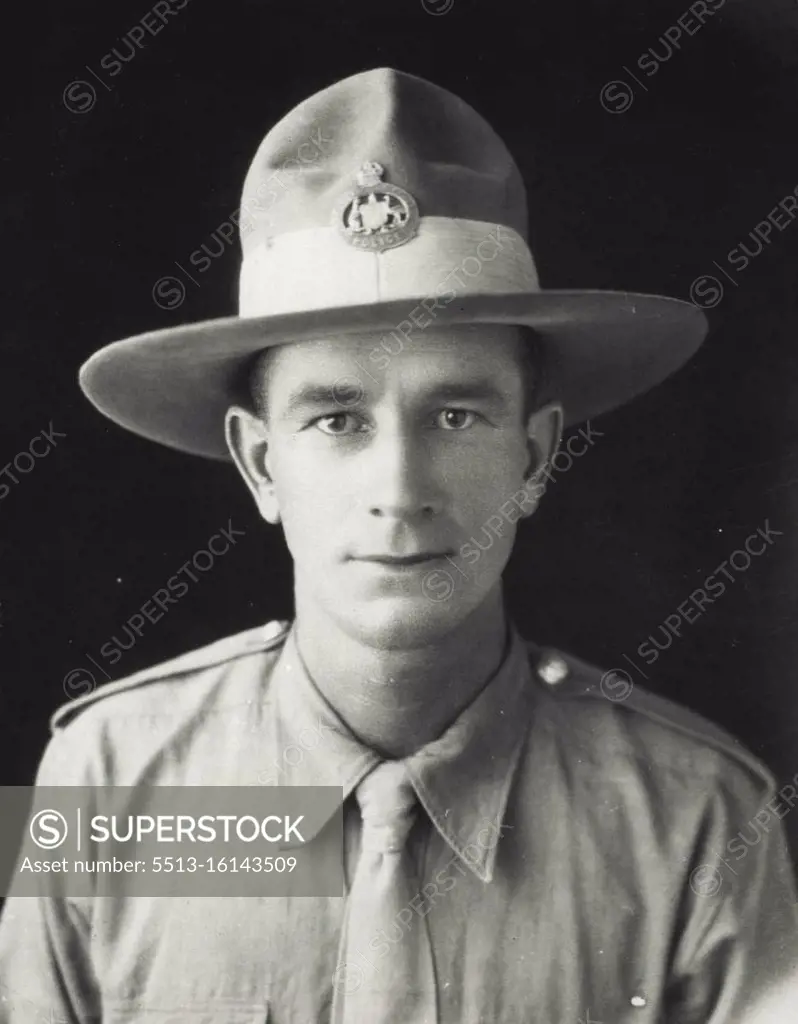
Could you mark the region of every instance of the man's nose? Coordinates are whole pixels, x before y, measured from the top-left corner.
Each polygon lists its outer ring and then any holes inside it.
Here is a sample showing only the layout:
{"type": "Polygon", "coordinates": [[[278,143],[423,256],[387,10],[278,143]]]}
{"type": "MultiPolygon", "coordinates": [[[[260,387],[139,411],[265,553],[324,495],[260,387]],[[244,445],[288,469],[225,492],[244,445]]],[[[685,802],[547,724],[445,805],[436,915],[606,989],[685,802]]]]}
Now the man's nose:
{"type": "Polygon", "coordinates": [[[428,439],[413,431],[397,429],[383,432],[370,448],[368,464],[365,468],[364,495],[371,515],[406,519],[417,516],[432,516],[440,513],[444,506],[444,498],[428,439]]]}

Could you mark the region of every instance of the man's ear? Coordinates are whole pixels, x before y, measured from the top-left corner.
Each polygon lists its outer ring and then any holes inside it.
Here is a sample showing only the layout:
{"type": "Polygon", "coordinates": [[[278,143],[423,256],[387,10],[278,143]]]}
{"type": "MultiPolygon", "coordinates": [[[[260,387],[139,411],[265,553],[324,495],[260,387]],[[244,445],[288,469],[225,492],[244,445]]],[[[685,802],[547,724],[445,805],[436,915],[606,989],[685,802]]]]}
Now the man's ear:
{"type": "Polygon", "coordinates": [[[564,409],[558,402],[551,402],[531,414],[527,422],[527,442],[529,461],[525,479],[527,486],[527,500],[524,515],[531,515],[545,491],[548,475],[546,471],[557,451],[561,440],[564,420],[564,409]]]}
{"type": "Polygon", "coordinates": [[[232,459],[254,498],[263,518],[270,523],[277,524],[280,520],[279,508],[269,467],[269,450],[268,429],[260,418],[242,407],[234,406],[228,409],[225,419],[225,436],[232,459]]]}

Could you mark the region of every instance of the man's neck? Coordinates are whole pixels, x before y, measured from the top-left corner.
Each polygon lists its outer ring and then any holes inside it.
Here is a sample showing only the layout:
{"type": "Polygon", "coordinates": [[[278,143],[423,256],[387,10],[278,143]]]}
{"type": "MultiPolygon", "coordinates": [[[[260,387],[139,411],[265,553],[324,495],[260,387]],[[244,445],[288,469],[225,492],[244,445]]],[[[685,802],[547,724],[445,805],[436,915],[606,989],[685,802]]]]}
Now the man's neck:
{"type": "Polygon", "coordinates": [[[344,632],[336,623],[312,604],[304,607],[298,600],[296,634],[299,651],[310,675],[320,692],[353,732],[365,745],[390,758],[403,758],[440,736],[474,699],[497,670],[506,650],[507,627],[501,594],[498,590],[476,613],[440,641],[420,648],[386,650],[368,645],[344,632]]]}

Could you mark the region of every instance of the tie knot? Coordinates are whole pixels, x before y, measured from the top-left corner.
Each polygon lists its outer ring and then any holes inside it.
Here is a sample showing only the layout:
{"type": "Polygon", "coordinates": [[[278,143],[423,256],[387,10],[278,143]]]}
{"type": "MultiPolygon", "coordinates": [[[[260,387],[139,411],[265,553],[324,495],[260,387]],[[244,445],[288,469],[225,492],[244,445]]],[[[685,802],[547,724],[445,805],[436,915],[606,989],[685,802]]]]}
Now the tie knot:
{"type": "Polygon", "coordinates": [[[397,761],[382,762],[357,787],[356,795],[361,811],[363,822],[362,847],[375,852],[397,852],[403,848],[412,825],[418,801],[403,764],[397,761]]]}

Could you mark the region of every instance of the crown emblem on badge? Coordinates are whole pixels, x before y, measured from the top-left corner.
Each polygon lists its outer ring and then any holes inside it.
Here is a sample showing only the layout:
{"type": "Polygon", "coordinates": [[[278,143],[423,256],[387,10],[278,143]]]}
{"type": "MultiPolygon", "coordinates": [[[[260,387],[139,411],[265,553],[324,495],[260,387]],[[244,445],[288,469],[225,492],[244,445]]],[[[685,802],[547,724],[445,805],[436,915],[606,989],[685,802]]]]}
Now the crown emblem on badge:
{"type": "Polygon", "coordinates": [[[383,181],[385,170],[379,163],[371,161],[364,164],[356,174],[357,187],[342,197],[336,204],[333,215],[333,222],[347,242],[353,246],[364,251],[379,252],[402,245],[417,234],[419,223],[419,214],[415,199],[405,189],[383,181]]]}

